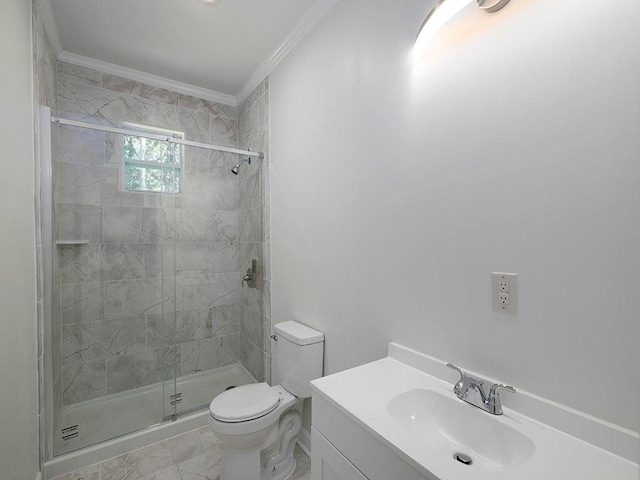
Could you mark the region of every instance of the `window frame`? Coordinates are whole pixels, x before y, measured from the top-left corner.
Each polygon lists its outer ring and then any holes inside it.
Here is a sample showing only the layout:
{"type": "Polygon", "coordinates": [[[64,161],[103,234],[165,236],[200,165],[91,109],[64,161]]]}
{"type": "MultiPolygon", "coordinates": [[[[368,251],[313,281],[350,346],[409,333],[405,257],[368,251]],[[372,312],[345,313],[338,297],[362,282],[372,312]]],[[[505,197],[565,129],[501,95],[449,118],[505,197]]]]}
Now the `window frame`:
{"type": "Polygon", "coordinates": [[[179,195],[184,193],[185,187],[185,149],[183,144],[173,144],[180,149],[180,156],[181,162],[178,166],[175,162],[166,163],[155,161],[132,159],[125,156],[124,146],[127,137],[134,137],[147,138],[144,134],[146,133],[154,135],[166,135],[178,139],[185,140],[185,132],[142,124],[131,122],[120,122],[123,129],[139,132],[141,135],[136,135],[122,134],[122,141],[120,144],[122,161],[121,165],[122,171],[122,181],[121,186],[123,191],[137,193],[164,194],[179,195]],[[127,188],[127,165],[132,165],[142,167],[154,167],[162,169],[169,168],[180,171],[179,191],[173,192],[136,189],[131,189],[127,188]]]}

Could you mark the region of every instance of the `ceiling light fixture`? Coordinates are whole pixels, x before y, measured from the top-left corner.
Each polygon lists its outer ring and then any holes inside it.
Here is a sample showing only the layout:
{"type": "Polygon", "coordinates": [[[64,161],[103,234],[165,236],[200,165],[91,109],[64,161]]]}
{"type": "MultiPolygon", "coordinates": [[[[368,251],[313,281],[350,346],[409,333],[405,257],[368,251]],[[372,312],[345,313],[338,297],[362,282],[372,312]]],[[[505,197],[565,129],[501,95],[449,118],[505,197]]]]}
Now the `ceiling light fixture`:
{"type": "Polygon", "coordinates": [[[195,0],[199,3],[208,6],[212,6],[210,7],[216,6],[219,0],[195,0]]]}
{"type": "MultiPolygon", "coordinates": [[[[437,4],[429,13],[423,23],[418,33],[416,40],[416,49],[419,50],[428,43],[438,30],[463,8],[474,0],[439,0],[437,4]]],[[[511,0],[476,0],[479,7],[487,12],[492,13],[497,11],[504,7],[511,0]]]]}

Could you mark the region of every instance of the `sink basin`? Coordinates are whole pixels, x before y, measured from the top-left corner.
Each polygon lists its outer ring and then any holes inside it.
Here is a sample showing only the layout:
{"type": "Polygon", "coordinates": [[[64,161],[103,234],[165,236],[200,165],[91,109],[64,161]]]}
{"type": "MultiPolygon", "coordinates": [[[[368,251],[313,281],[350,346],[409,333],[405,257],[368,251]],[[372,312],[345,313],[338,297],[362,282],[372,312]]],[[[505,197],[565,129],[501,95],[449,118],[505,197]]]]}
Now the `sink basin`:
{"type": "Polygon", "coordinates": [[[494,416],[456,398],[452,392],[450,397],[429,389],[412,389],[392,398],[387,405],[387,410],[391,418],[405,428],[415,433],[436,453],[450,458],[455,463],[454,454],[461,453],[467,455],[473,461],[469,467],[487,471],[505,471],[517,468],[529,459],[535,453],[535,445],[527,436],[501,421],[500,416],[494,416]]]}

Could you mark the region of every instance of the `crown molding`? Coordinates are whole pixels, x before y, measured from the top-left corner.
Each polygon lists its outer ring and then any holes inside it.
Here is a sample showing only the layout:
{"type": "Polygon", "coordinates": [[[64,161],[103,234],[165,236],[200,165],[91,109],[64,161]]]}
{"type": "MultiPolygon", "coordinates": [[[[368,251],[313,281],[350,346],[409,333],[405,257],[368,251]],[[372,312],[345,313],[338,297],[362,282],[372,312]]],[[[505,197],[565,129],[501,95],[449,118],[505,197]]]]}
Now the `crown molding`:
{"type": "Polygon", "coordinates": [[[335,5],[338,0],[317,0],[303,15],[282,41],[259,66],[248,79],[235,97],[208,89],[177,81],[110,63],[71,53],[63,50],[52,9],[50,0],[36,0],[47,37],[51,43],[58,60],[116,75],[157,87],[231,106],[236,106],[246,99],[249,95],[271,72],[290,51],[306,36],[335,5]]]}
{"type": "Polygon", "coordinates": [[[250,94],[271,72],[290,51],[305,37],[336,4],[338,0],[317,0],[303,15],[300,19],[279,45],[271,53],[253,73],[240,90],[236,97],[238,104],[241,104],[250,94]]]}
{"type": "Polygon", "coordinates": [[[84,67],[123,77],[153,86],[192,96],[222,104],[233,106],[237,106],[237,102],[236,97],[211,90],[147,73],[110,63],[71,53],[63,50],[58,56],[58,60],[84,67]]]}
{"type": "Polygon", "coordinates": [[[63,50],[55,19],[51,5],[50,0],[37,0],[36,6],[39,14],[44,26],[45,33],[57,57],[63,50]]]}

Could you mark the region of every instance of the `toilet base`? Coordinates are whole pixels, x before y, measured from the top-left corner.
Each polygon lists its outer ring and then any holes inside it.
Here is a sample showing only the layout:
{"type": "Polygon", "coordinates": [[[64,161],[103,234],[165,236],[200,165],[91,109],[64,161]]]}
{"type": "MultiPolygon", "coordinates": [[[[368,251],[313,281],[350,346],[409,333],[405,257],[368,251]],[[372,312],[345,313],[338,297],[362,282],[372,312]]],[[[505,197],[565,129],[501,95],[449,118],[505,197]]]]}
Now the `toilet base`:
{"type": "MultiPolygon", "coordinates": [[[[295,469],[296,463],[293,457],[293,452],[295,447],[296,439],[301,427],[301,413],[298,409],[294,408],[283,414],[279,421],[277,438],[272,445],[261,452],[261,480],[284,480],[289,477],[295,469]]],[[[299,408],[302,403],[298,403],[299,408]]]]}
{"type": "Polygon", "coordinates": [[[261,474],[261,480],[287,480],[293,473],[295,469],[296,465],[295,458],[294,460],[292,454],[290,462],[285,462],[289,465],[281,465],[274,467],[277,470],[273,471],[273,470],[262,469],[261,474]]]}
{"type": "Polygon", "coordinates": [[[269,469],[261,468],[259,463],[260,455],[259,451],[244,449],[233,452],[225,451],[223,458],[219,480],[236,480],[240,479],[255,480],[286,480],[292,475],[296,467],[296,463],[292,453],[286,461],[269,469]]]}
{"type": "Polygon", "coordinates": [[[267,427],[251,434],[235,435],[214,430],[215,423],[209,422],[212,429],[221,442],[224,449],[219,480],[285,480],[291,476],[297,465],[293,456],[297,436],[301,426],[301,418],[302,400],[296,399],[294,405],[280,415],[278,421],[267,427]]]}
{"type": "Polygon", "coordinates": [[[261,479],[260,468],[260,447],[253,448],[238,449],[230,448],[224,450],[219,480],[245,479],[249,480],[254,479],[261,479]]]}

